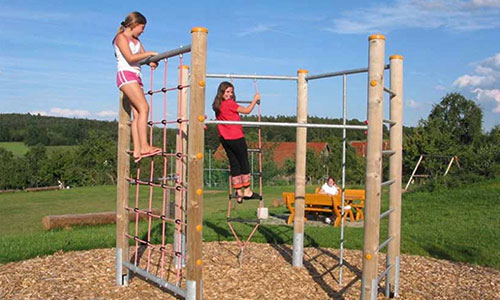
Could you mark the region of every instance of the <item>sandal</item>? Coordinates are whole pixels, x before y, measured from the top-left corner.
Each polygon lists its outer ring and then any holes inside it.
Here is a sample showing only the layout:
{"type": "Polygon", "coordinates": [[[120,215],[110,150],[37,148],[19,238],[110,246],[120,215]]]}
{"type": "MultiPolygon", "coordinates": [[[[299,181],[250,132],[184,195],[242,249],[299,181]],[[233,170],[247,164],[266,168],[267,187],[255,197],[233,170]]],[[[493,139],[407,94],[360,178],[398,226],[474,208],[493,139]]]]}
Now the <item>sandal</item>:
{"type": "Polygon", "coordinates": [[[252,195],[250,196],[244,196],[243,199],[247,200],[251,200],[255,199],[260,200],[262,199],[261,196],[253,192],[252,191],[252,195]]]}
{"type": "Polygon", "coordinates": [[[142,158],[148,157],[156,155],[163,152],[162,151],[162,150],[163,149],[154,147],[151,151],[147,152],[141,153],[139,157],[134,157],[134,161],[135,163],[139,162],[142,158]]]}

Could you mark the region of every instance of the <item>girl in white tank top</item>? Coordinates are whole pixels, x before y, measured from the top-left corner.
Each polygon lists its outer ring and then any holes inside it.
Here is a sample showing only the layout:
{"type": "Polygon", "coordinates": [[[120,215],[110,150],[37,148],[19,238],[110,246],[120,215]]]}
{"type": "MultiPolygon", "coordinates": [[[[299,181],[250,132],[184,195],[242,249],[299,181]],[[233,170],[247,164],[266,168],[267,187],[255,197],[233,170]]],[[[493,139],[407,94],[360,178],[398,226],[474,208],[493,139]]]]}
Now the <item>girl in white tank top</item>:
{"type": "MultiPolygon", "coordinates": [[[[142,158],[157,155],[162,153],[161,148],[151,146],[148,142],[147,125],[149,110],[149,106],[146,100],[142,86],[140,61],[151,56],[157,55],[157,52],[149,51],[145,51],[138,38],[143,33],[146,22],[146,18],[138,12],[131,12],[122,23],[113,41],[117,63],[117,84],[119,89],[126,95],[130,102],[132,108],[133,116],[131,127],[133,143],[133,155],[135,162],[139,162],[142,158]]],[[[153,70],[157,67],[156,61],[149,64],[153,70]]]]}

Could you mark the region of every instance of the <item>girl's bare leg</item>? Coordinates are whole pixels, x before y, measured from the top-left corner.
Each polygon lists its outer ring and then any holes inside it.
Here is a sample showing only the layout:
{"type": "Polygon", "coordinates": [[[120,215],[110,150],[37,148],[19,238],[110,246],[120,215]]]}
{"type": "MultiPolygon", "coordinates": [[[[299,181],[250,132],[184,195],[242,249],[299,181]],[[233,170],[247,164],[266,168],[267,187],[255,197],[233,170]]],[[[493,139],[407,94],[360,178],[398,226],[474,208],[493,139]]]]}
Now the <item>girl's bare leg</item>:
{"type": "MultiPolygon", "coordinates": [[[[149,145],[148,140],[147,127],[147,123],[149,111],[149,106],[143,93],[143,90],[139,84],[135,82],[133,82],[124,85],[120,88],[128,97],[133,107],[137,112],[137,117],[133,119],[137,122],[137,132],[138,140],[140,148],[140,154],[145,153],[158,149],[149,145]]],[[[134,148],[134,153],[136,150],[134,148]]]]}
{"type": "Polygon", "coordinates": [[[131,128],[133,144],[133,157],[136,158],[140,157],[141,149],[138,134],[137,119],[139,114],[137,110],[132,106],[131,105],[133,116],[132,122],[131,124],[131,128]]]}

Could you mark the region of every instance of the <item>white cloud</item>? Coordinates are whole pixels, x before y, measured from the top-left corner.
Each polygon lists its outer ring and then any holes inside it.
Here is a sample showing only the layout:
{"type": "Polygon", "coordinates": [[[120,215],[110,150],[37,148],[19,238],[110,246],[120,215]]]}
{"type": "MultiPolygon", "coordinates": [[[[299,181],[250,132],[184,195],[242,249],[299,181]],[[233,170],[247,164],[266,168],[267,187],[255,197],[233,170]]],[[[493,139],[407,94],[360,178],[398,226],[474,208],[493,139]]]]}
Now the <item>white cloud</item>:
{"type": "Polygon", "coordinates": [[[50,113],[49,114],[54,116],[69,117],[85,117],[90,115],[90,112],[86,110],[76,110],[61,108],[55,107],[50,109],[50,113]]]}
{"type": "Polygon", "coordinates": [[[474,87],[479,86],[485,83],[488,79],[488,77],[480,76],[463,75],[454,81],[453,86],[456,86],[460,88],[469,87],[467,86],[474,87]]]}
{"type": "Polygon", "coordinates": [[[45,111],[30,111],[29,113],[32,115],[37,115],[46,116],[49,114],[45,111]]]}
{"type": "Polygon", "coordinates": [[[434,86],[434,90],[435,89],[439,91],[447,91],[448,89],[447,87],[441,84],[437,84],[439,85],[434,86]]]}
{"type": "Polygon", "coordinates": [[[475,94],[477,100],[485,103],[494,102],[495,106],[491,111],[495,113],[500,113],[500,91],[498,88],[500,85],[500,52],[490,57],[489,57],[478,63],[474,69],[474,74],[468,74],[461,76],[454,81],[453,86],[468,90],[470,92],[475,94]]]}
{"type": "Polygon", "coordinates": [[[481,89],[480,90],[479,88],[472,91],[477,94],[477,99],[480,101],[488,101],[492,100],[496,102],[496,106],[492,111],[495,113],[500,113],[500,90],[498,89],[487,90],[481,89]]]}
{"type": "Polygon", "coordinates": [[[500,7],[500,0],[472,0],[472,4],[475,6],[480,7],[500,7]]]}
{"type": "Polygon", "coordinates": [[[423,104],[413,99],[410,99],[405,102],[407,106],[414,109],[418,109],[422,107],[423,105],[423,104]]]}
{"type": "Polygon", "coordinates": [[[388,32],[394,30],[405,28],[440,28],[458,31],[471,31],[485,29],[500,28],[500,5],[497,5],[500,0],[477,0],[473,1],[457,0],[436,0],[432,1],[418,0],[397,0],[392,3],[384,5],[378,3],[366,8],[355,9],[343,12],[341,17],[333,20],[333,25],[325,29],[334,33],[347,34],[367,34],[377,32],[388,32]]]}
{"type": "Polygon", "coordinates": [[[261,24],[258,24],[258,25],[251,27],[246,30],[237,33],[237,36],[241,37],[253,34],[262,33],[262,32],[271,31],[272,27],[270,26],[265,25],[261,24]]]}
{"type": "Polygon", "coordinates": [[[106,118],[111,117],[115,117],[119,114],[117,112],[113,111],[101,111],[94,114],[100,117],[106,118]]]}

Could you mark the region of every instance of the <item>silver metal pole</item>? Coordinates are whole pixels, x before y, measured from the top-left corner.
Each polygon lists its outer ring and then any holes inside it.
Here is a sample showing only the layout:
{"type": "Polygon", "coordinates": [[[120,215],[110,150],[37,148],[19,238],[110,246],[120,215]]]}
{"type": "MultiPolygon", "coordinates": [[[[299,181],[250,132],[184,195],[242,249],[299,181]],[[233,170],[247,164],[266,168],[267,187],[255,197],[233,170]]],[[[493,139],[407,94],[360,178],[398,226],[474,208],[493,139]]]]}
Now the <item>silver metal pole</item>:
{"type": "MultiPolygon", "coordinates": [[[[364,73],[368,72],[368,68],[357,68],[359,69],[354,69],[339,71],[314,75],[310,75],[306,77],[306,80],[311,80],[324,78],[340,76],[354,74],[360,73],[364,73]]],[[[389,65],[385,65],[383,69],[389,69],[389,65]]]]}
{"type": "MultiPolygon", "coordinates": [[[[341,207],[341,220],[340,243],[340,247],[339,270],[339,284],[342,285],[343,264],[344,248],[344,219],[345,209],[344,205],[345,197],[345,178],[346,156],[346,128],[343,128],[342,137],[343,135],[342,148],[342,184],[341,207]]],[[[347,91],[346,93],[347,85],[347,76],[345,73],[343,76],[343,125],[346,126],[347,104],[347,91]]]]}
{"type": "Polygon", "coordinates": [[[133,272],[138,274],[147,279],[171,291],[177,295],[179,295],[183,297],[186,297],[186,291],[177,286],[166,281],[158,277],[153,275],[147,271],[136,266],[128,262],[123,262],[123,265],[133,272]]]}
{"type": "Polygon", "coordinates": [[[291,76],[269,75],[255,75],[233,74],[225,74],[207,73],[205,78],[217,78],[238,79],[249,79],[253,80],[257,79],[270,80],[290,80],[297,81],[299,77],[295,76],[291,76]]]}
{"type": "Polygon", "coordinates": [[[211,149],[209,149],[209,155],[208,159],[209,163],[209,187],[212,187],[211,170],[212,170],[211,159],[211,149]]]}
{"type": "Polygon", "coordinates": [[[171,50],[158,54],[159,55],[149,57],[140,61],[141,66],[142,65],[147,64],[151,62],[157,62],[163,59],[176,56],[181,54],[186,53],[191,51],[191,45],[183,45],[185,46],[180,46],[179,48],[171,50]]]}
{"type": "Polygon", "coordinates": [[[227,121],[209,120],[205,120],[205,124],[218,124],[252,126],[264,126],[287,127],[293,127],[316,128],[325,128],[344,129],[342,128],[350,129],[363,130],[367,130],[368,126],[366,125],[352,125],[330,124],[321,124],[301,123],[279,122],[265,122],[243,121],[227,121]]]}

